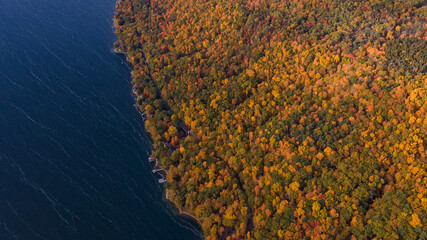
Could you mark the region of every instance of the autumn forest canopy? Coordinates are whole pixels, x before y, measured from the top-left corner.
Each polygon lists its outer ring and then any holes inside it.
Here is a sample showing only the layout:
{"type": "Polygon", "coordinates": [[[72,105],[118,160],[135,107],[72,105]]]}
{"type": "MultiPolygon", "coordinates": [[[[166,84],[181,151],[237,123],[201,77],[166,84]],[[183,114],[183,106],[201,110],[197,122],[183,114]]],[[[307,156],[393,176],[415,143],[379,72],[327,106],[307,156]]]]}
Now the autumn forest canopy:
{"type": "Polygon", "coordinates": [[[427,239],[427,6],[424,0],[210,0],[122,0],[117,3],[115,26],[119,41],[114,45],[127,53],[128,60],[133,66],[133,80],[140,110],[147,114],[146,126],[154,143],[153,155],[167,174],[167,196],[181,209],[198,217],[206,239],[427,239]]]}

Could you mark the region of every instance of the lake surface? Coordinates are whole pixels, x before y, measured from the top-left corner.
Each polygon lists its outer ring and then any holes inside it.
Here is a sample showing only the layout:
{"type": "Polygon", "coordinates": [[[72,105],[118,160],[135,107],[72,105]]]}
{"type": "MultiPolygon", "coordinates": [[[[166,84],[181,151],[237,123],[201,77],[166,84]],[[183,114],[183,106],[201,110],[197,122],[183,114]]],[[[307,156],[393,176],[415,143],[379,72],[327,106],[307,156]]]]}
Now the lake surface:
{"type": "Polygon", "coordinates": [[[150,144],[145,132],[142,119],[133,105],[135,101],[131,95],[130,69],[123,57],[110,52],[115,36],[111,27],[115,4],[114,0],[0,0],[0,239],[201,239],[200,233],[191,223],[174,215],[162,200],[163,190],[152,173],[147,159],[150,153],[150,144]]]}

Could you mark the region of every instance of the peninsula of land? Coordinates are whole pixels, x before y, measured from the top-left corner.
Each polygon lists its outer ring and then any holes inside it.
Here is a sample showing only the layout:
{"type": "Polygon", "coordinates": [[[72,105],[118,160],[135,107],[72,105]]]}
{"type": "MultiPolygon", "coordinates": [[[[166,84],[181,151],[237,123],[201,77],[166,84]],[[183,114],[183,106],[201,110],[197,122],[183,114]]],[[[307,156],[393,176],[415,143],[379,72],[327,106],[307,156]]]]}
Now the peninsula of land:
{"type": "Polygon", "coordinates": [[[297,1],[183,0],[160,1],[152,0],[120,0],[117,5],[114,23],[119,41],[114,45],[117,52],[126,52],[128,61],[133,65],[132,80],[138,108],[146,117],[145,125],[153,141],[153,156],[165,173],[167,198],[181,210],[198,219],[206,239],[419,239],[427,238],[427,173],[427,43],[427,7],[422,0],[399,1],[373,0],[346,1],[318,0],[297,1]]]}

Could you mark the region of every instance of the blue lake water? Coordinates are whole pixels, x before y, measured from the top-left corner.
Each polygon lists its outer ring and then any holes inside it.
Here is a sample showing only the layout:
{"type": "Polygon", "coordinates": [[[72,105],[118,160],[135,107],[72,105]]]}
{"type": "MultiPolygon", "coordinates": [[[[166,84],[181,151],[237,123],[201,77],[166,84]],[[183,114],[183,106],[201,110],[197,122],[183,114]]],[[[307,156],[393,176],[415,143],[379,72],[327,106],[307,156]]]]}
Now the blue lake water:
{"type": "Polygon", "coordinates": [[[150,144],[145,132],[142,119],[134,107],[134,100],[131,95],[130,68],[123,58],[110,51],[115,38],[112,27],[115,0],[0,0],[0,239],[201,239],[200,232],[189,222],[174,215],[162,200],[163,189],[158,183],[147,160],[150,153],[150,144]]]}

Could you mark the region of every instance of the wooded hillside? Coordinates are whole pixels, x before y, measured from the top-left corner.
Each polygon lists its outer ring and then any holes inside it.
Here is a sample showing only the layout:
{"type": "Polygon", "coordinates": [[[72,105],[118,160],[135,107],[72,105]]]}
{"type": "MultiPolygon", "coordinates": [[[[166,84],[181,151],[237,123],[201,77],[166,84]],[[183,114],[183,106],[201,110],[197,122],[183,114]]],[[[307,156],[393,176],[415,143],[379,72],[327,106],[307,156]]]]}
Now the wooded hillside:
{"type": "Polygon", "coordinates": [[[427,239],[427,38],[427,7],[424,0],[350,0],[346,1],[324,0],[284,1],[270,0],[120,0],[117,5],[115,23],[120,45],[124,47],[134,68],[133,73],[140,109],[147,113],[146,129],[151,133],[155,149],[153,153],[167,172],[167,195],[177,206],[195,215],[200,220],[206,239],[427,239]]]}

